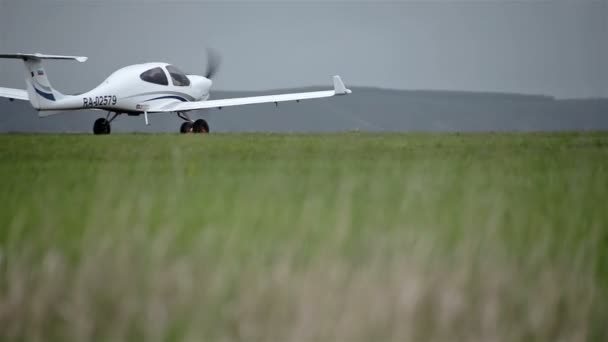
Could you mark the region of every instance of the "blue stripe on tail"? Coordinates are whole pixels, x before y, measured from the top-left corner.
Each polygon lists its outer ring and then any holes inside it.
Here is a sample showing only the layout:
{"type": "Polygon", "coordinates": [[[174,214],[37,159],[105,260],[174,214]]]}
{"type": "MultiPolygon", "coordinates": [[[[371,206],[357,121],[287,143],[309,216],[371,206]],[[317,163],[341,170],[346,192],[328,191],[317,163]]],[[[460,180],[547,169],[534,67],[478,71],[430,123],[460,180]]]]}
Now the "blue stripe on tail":
{"type": "Polygon", "coordinates": [[[41,96],[46,99],[52,101],[57,101],[52,93],[46,93],[40,90],[34,86],[35,91],[41,96]]]}

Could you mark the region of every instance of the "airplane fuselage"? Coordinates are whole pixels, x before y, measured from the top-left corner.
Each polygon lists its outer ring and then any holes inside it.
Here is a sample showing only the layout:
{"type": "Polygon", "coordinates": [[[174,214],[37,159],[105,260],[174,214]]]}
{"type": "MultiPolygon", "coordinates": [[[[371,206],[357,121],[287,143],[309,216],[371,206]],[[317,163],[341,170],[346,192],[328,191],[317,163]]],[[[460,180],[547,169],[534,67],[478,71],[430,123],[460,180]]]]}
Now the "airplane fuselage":
{"type": "MultiPolygon", "coordinates": [[[[83,109],[96,109],[119,113],[135,114],[149,112],[149,108],[160,108],[179,102],[204,101],[208,99],[212,81],[202,76],[181,74],[189,81],[180,83],[173,77],[167,68],[172,66],[165,63],[145,63],[126,67],[118,70],[112,74],[100,85],[88,92],[77,95],[67,95],[63,98],[48,102],[44,109],[40,109],[40,115],[45,117],[45,111],[63,111],[83,109]],[[156,77],[161,79],[160,83],[147,81],[141,76],[152,70],[157,70],[156,77]]],[[[36,84],[32,84],[39,94],[44,94],[44,90],[39,90],[36,84]]]]}

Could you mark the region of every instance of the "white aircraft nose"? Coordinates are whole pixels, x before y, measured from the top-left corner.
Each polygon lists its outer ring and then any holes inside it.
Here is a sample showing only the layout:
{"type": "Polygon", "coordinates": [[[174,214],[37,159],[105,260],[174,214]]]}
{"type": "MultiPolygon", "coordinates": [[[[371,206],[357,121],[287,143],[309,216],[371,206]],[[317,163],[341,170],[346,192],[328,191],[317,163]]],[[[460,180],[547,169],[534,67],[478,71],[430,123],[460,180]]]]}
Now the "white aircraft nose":
{"type": "Polygon", "coordinates": [[[201,76],[200,75],[197,79],[198,86],[202,88],[203,89],[209,89],[212,85],[213,82],[211,80],[201,76]]]}
{"type": "Polygon", "coordinates": [[[193,88],[197,90],[196,91],[201,97],[209,93],[209,89],[210,89],[212,85],[212,81],[204,77],[200,76],[190,76],[193,88]]]}
{"type": "Polygon", "coordinates": [[[206,83],[206,85],[205,85],[207,89],[211,88],[211,87],[213,83],[214,82],[210,79],[204,78],[203,76],[203,78],[206,83]]]}

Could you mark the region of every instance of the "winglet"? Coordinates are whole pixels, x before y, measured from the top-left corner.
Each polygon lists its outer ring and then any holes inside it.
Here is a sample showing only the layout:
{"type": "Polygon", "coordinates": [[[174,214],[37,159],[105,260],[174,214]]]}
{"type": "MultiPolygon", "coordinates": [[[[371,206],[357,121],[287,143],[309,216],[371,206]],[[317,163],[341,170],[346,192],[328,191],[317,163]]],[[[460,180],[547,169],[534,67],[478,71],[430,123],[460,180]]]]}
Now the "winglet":
{"type": "Polygon", "coordinates": [[[342,95],[351,94],[352,92],[351,90],[346,88],[343,82],[340,77],[341,76],[333,76],[334,91],[336,95],[342,95]]]}

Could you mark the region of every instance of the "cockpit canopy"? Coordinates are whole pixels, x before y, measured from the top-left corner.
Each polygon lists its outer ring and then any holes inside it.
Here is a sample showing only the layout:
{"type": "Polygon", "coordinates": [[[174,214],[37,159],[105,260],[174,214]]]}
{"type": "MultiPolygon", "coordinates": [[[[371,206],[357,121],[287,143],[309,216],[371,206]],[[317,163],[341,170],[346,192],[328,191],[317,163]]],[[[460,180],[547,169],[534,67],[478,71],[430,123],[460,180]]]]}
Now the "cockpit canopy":
{"type": "Polygon", "coordinates": [[[176,67],[172,65],[168,65],[166,68],[170,75],[174,86],[188,86],[190,85],[190,81],[186,74],[176,67]]]}
{"type": "Polygon", "coordinates": [[[165,73],[161,67],[156,67],[154,68],[149,70],[141,74],[140,77],[143,81],[155,84],[167,86],[169,84],[168,81],[167,77],[165,73]]]}
{"type": "MultiPolygon", "coordinates": [[[[166,74],[162,67],[156,67],[142,73],[140,77],[143,81],[159,85],[168,86],[169,82],[166,74]]],[[[176,67],[171,65],[167,65],[166,69],[170,76],[174,86],[190,86],[190,80],[185,73],[176,67]]]]}

